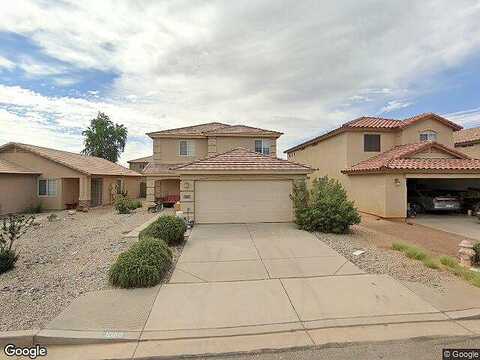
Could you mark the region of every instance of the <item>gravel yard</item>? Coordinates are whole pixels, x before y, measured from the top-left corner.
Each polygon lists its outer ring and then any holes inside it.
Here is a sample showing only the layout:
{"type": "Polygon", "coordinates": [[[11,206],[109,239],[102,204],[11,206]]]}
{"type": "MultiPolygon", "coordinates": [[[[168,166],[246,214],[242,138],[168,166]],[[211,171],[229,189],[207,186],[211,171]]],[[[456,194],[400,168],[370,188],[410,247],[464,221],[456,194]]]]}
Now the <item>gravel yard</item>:
{"type": "MultiPolygon", "coordinates": [[[[0,275],[0,331],[37,328],[45,325],[52,319],[75,298],[88,291],[109,288],[107,274],[109,267],[115,260],[119,253],[127,249],[134,239],[121,238],[123,234],[142,224],[153,216],[144,209],[139,209],[134,213],[126,215],[116,214],[111,207],[104,207],[85,213],[76,212],[75,215],[69,215],[66,211],[56,212],[59,220],[50,222],[46,219],[47,214],[36,215],[40,225],[29,230],[19,241],[17,245],[20,252],[20,257],[13,270],[0,275]]],[[[174,255],[178,256],[179,249],[174,249],[174,255]]]]}
{"type": "Polygon", "coordinates": [[[414,260],[408,258],[402,253],[388,249],[384,244],[402,240],[391,235],[387,235],[361,226],[353,226],[351,234],[340,235],[316,233],[318,238],[340,253],[367,273],[382,274],[387,274],[398,280],[412,281],[435,287],[440,286],[441,282],[447,280],[456,280],[453,276],[447,272],[435,270],[425,267],[422,262],[414,260]],[[365,250],[363,254],[356,256],[352,254],[357,250],[365,250]]]}

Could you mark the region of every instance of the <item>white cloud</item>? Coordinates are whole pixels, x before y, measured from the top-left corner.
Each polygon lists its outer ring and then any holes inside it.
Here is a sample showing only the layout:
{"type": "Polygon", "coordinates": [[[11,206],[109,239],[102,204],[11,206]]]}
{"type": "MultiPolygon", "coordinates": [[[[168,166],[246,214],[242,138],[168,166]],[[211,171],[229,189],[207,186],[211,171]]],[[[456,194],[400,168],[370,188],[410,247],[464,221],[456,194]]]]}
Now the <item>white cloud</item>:
{"type": "Polygon", "coordinates": [[[2,56],[0,56],[0,69],[5,68],[3,69],[11,70],[15,68],[15,63],[14,63],[8,59],[2,56]]]}
{"type": "Polygon", "coordinates": [[[446,114],[444,116],[453,121],[458,123],[467,128],[476,127],[480,127],[480,108],[474,108],[472,109],[446,114]]]}
{"type": "Polygon", "coordinates": [[[388,101],[386,105],[381,108],[380,113],[386,113],[390,112],[408,107],[413,104],[411,103],[413,102],[396,100],[390,100],[392,101],[388,101]]]}
{"type": "MultiPolygon", "coordinates": [[[[42,48],[45,53],[77,68],[113,71],[119,75],[109,93],[102,92],[102,101],[92,96],[86,99],[44,97],[24,89],[8,87],[0,88],[0,101],[21,109],[26,108],[42,117],[53,115],[62,129],[84,127],[98,110],[108,112],[115,121],[125,123],[132,134],[139,135],[149,131],[210,121],[241,123],[280,130],[286,133],[280,139],[280,149],[317,134],[361,114],[375,113],[381,108],[385,112],[404,107],[415,98],[416,91],[429,91],[419,85],[422,79],[460,64],[480,49],[480,6],[477,0],[429,0],[419,1],[345,0],[340,6],[337,2],[260,0],[253,2],[207,2],[175,1],[154,2],[64,1],[53,5],[40,1],[19,0],[2,9],[0,16],[0,31],[10,31],[25,35],[42,48]]],[[[52,70],[35,68],[36,62],[29,67],[30,73],[52,70]]],[[[64,69],[54,68],[61,83],[64,69]]]]}

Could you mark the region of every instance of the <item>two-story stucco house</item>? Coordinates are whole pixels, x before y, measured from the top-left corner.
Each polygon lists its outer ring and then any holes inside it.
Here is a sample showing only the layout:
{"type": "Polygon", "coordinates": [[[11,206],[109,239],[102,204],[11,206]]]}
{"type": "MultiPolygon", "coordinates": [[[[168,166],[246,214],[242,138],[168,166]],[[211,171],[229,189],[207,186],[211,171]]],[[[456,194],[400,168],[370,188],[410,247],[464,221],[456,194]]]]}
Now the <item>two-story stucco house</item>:
{"type": "Polygon", "coordinates": [[[293,211],[290,198],[292,181],[311,172],[309,167],[276,158],[276,141],[283,133],[241,125],[231,125],[214,122],[199,125],[153,132],[146,134],[153,139],[153,158],[143,170],[147,185],[146,193],[149,203],[163,199],[170,201],[180,200],[182,210],[188,219],[193,219],[198,223],[286,222],[293,220],[293,211]]]}
{"type": "Polygon", "coordinates": [[[454,148],[454,133],[462,129],[462,127],[436,114],[429,113],[402,120],[371,117],[362,117],[346,123],[334,130],[286,150],[289,160],[308,165],[316,169],[309,179],[327,175],[340,181],[361,211],[387,218],[405,218],[407,210],[408,192],[416,188],[456,189],[460,190],[480,186],[480,160],[473,159],[454,148]]]}
{"type": "Polygon", "coordinates": [[[480,159],[480,127],[466,129],[455,132],[454,135],[455,146],[457,150],[462,152],[473,158],[480,159]]]}

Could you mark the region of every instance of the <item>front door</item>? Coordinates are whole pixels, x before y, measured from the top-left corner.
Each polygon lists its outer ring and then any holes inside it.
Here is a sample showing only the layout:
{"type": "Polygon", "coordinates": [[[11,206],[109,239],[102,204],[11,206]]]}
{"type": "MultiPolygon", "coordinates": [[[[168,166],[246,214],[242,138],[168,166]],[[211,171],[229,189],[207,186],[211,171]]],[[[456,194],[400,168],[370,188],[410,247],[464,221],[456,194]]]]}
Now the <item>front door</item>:
{"type": "Polygon", "coordinates": [[[94,207],[102,205],[102,197],[103,179],[101,178],[92,178],[91,181],[91,206],[94,207]]]}

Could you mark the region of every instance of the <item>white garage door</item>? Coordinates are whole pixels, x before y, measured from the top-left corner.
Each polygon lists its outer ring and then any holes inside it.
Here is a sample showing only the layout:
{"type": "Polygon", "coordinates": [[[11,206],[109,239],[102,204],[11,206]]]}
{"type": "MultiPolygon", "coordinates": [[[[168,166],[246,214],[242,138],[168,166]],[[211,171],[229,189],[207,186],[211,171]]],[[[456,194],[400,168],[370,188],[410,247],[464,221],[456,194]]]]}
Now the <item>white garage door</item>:
{"type": "Polygon", "coordinates": [[[260,222],[291,222],[293,218],[292,202],[290,198],[292,183],[291,181],[195,181],[195,217],[197,223],[237,223],[260,222]]]}

